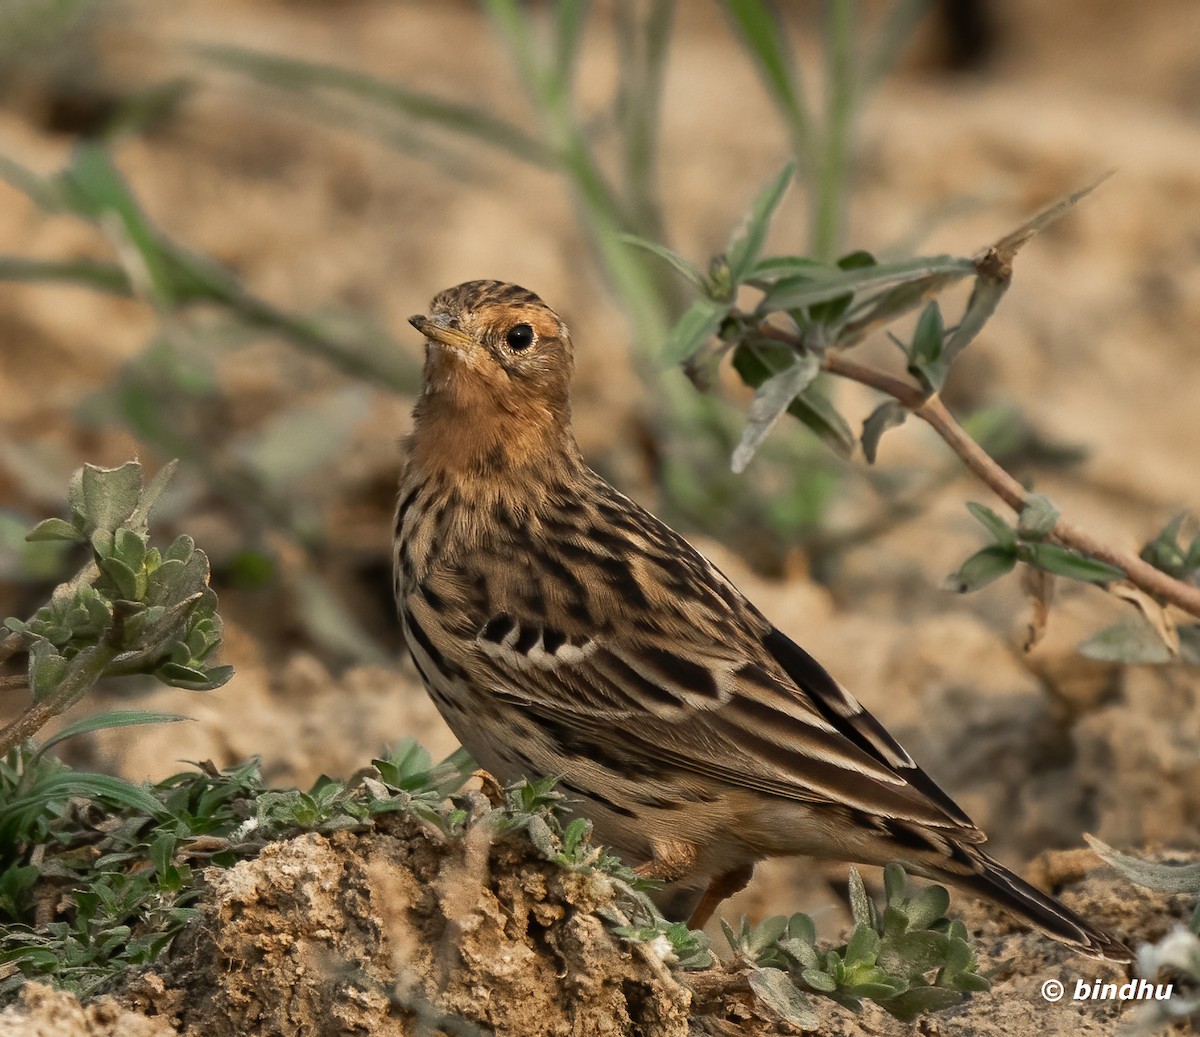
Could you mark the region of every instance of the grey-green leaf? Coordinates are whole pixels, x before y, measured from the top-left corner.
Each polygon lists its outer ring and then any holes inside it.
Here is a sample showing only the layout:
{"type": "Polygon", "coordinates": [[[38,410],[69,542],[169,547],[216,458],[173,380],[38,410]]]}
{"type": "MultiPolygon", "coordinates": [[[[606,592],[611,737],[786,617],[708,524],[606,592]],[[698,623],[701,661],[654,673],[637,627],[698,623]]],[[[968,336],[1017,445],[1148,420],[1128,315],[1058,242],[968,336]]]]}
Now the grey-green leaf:
{"type": "Polygon", "coordinates": [[[142,487],[142,472],[139,462],[131,461],[119,467],[108,469],[86,464],[73,479],[68,493],[72,509],[83,517],[89,530],[112,532],[125,523],[137,507],[142,487]]]}
{"type": "Polygon", "coordinates": [[[795,171],[795,165],[789,162],[763,189],[756,198],[741,228],[731,237],[726,253],[731,281],[735,286],[743,281],[752,269],[762,249],[773,215],[792,181],[795,171]]]}
{"type": "Polygon", "coordinates": [[[945,887],[938,885],[929,885],[910,898],[907,908],[910,926],[914,929],[926,929],[934,922],[943,917],[950,904],[950,897],[945,887]]]}
{"type": "Polygon", "coordinates": [[[634,234],[623,233],[617,236],[622,242],[652,253],[667,262],[700,292],[707,292],[707,287],[704,276],[696,266],[670,248],[634,234]]]}
{"type": "Polygon", "coordinates": [[[781,970],[773,968],[761,968],[751,971],[748,984],[762,1002],[782,1018],[803,1028],[815,1028],[820,1021],[807,997],[795,987],[790,978],[781,970]]]}
{"type": "Polygon", "coordinates": [[[767,291],[757,308],[757,314],[764,315],[773,312],[800,308],[837,298],[848,292],[860,292],[890,284],[919,280],[935,273],[956,273],[973,268],[969,261],[947,256],[925,257],[846,270],[832,269],[827,273],[817,272],[782,278],[767,291]]]}
{"type": "Polygon", "coordinates": [[[874,910],[862,879],[861,875],[856,867],[851,866],[849,870],[848,889],[852,916],[856,926],[864,926],[871,927],[874,923],[874,910]]]}
{"type": "Polygon", "coordinates": [[[1148,861],[1122,853],[1089,834],[1085,834],[1084,838],[1095,853],[1132,881],[1146,888],[1174,894],[1181,893],[1195,895],[1200,893],[1200,863],[1179,864],[1175,865],[1148,861]]]}
{"type": "Polygon", "coordinates": [[[46,541],[70,541],[79,543],[86,542],[87,538],[72,524],[60,518],[49,518],[39,523],[26,535],[25,539],[31,542],[46,541]]]}
{"type": "Polygon", "coordinates": [[[986,528],[998,545],[1011,549],[1015,549],[1017,542],[1017,533],[1003,518],[990,508],[976,502],[968,502],[967,507],[971,514],[986,528]]]}
{"type": "Polygon", "coordinates": [[[896,401],[884,401],[864,420],[861,441],[864,454],[869,465],[875,463],[879,441],[886,430],[902,425],[909,414],[908,409],[896,401]]]}
{"type": "Polygon", "coordinates": [[[732,457],[732,469],[736,474],[744,471],[756,451],[778,419],[786,412],[793,401],[816,377],[820,369],[820,362],[814,354],[804,354],[797,357],[790,367],[770,377],[760,385],[750,406],[747,424],[732,457]]]}

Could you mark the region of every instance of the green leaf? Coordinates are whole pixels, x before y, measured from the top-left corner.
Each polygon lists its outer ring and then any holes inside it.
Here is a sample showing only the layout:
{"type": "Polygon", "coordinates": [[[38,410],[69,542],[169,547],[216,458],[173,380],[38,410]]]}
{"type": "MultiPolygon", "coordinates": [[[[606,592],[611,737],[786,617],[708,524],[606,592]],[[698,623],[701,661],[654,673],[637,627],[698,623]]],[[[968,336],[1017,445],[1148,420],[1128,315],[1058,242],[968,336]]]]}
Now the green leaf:
{"type": "MultiPolygon", "coordinates": [[[[807,311],[807,319],[810,323],[823,325],[829,328],[835,328],[848,311],[854,299],[853,292],[847,292],[830,300],[812,305],[807,311]]],[[[877,266],[877,261],[869,252],[858,250],[841,257],[836,264],[836,268],[842,270],[860,270],[877,266]]],[[[802,317],[797,323],[805,323],[802,317]]],[[[830,334],[830,339],[837,336],[830,334]]]]}
{"type": "Polygon", "coordinates": [[[144,567],[147,555],[147,547],[145,539],[127,528],[122,527],[115,531],[113,546],[115,556],[136,572],[144,567]]]}
{"type": "Polygon", "coordinates": [[[814,354],[807,353],[796,357],[790,368],[771,376],[760,385],[750,406],[747,423],[740,441],[733,454],[731,466],[735,474],[743,472],[758,448],[776,422],[788,409],[794,400],[816,377],[820,370],[820,362],[814,354]]]}
{"type": "Polygon", "coordinates": [[[894,861],[886,865],[884,869],[884,882],[886,903],[890,904],[901,899],[906,893],[908,882],[906,874],[902,866],[894,861]]]}
{"type": "Polygon", "coordinates": [[[742,226],[730,239],[726,252],[730,278],[734,287],[741,283],[749,274],[761,251],[774,213],[792,181],[795,173],[795,165],[789,162],[763,189],[756,198],[742,226]]]}
{"type": "Polygon", "coordinates": [[[810,147],[811,130],[809,114],[803,96],[800,82],[793,73],[790,58],[790,50],[784,43],[786,34],[771,8],[761,0],[722,0],[722,5],[730,16],[755,62],[772,98],[787,120],[798,148],[810,147]]]}
{"type": "Polygon", "coordinates": [[[756,958],[773,945],[787,932],[789,921],[788,916],[778,915],[769,917],[754,927],[745,945],[745,949],[752,957],[756,958]]]}
{"type": "Polygon", "coordinates": [[[71,163],[62,175],[65,194],[74,210],[117,238],[116,245],[135,292],[139,287],[156,300],[168,306],[174,301],[161,240],[141,210],[105,147],[89,142],[77,150],[71,163]]]}
{"type": "Polygon", "coordinates": [[[234,667],[227,665],[216,666],[203,670],[173,662],[166,662],[155,673],[156,677],[168,685],[194,691],[205,691],[214,690],[227,683],[234,673],[234,667]]]}
{"type": "Polygon", "coordinates": [[[696,266],[670,248],[634,234],[624,233],[618,235],[618,240],[651,253],[666,261],[698,290],[703,293],[708,291],[707,283],[703,275],[696,266]]]}
{"type": "Polygon", "coordinates": [[[1026,504],[1019,514],[1018,523],[1018,531],[1022,538],[1040,540],[1052,532],[1061,513],[1059,508],[1043,494],[1033,493],[1027,497],[1026,504]]]}
{"type": "Polygon", "coordinates": [[[31,542],[46,541],[69,541],[79,543],[87,542],[87,537],[72,524],[60,518],[49,518],[38,523],[27,535],[25,539],[31,542]]]}
{"type": "Polygon", "coordinates": [[[53,736],[42,743],[38,748],[39,755],[51,747],[67,739],[95,731],[131,726],[178,722],[192,719],[184,715],[145,711],[112,711],[91,716],[67,726],[53,736]]]}
{"type": "Polygon", "coordinates": [[[27,827],[30,818],[42,815],[51,801],[57,797],[75,797],[111,803],[157,819],[165,816],[167,810],[146,789],[125,779],[94,773],[65,770],[59,773],[43,776],[35,788],[25,795],[14,798],[5,804],[5,819],[16,821],[19,828],[27,827]]]}
{"type": "Polygon", "coordinates": [[[970,261],[948,256],[918,258],[847,270],[837,269],[825,274],[810,275],[806,274],[782,278],[769,288],[756,309],[756,314],[762,316],[782,310],[792,310],[835,299],[849,291],[856,293],[891,284],[918,280],[939,273],[960,273],[964,270],[974,270],[970,261]]]}
{"type": "Polygon", "coordinates": [[[948,369],[948,362],[943,355],[944,337],[944,327],[940,308],[937,302],[929,302],[919,317],[910,348],[908,368],[909,372],[920,381],[928,391],[941,392],[948,369]]]}
{"type": "Polygon", "coordinates": [[[969,259],[960,259],[953,268],[943,268],[929,274],[906,280],[884,292],[865,297],[853,307],[853,318],[846,322],[839,337],[839,345],[844,348],[861,341],[871,332],[891,323],[926,303],[950,286],[974,271],[974,264],[969,259]]]}
{"type": "Polygon", "coordinates": [[[679,319],[671,330],[665,348],[665,359],[672,364],[682,363],[716,333],[727,316],[731,307],[728,302],[719,302],[706,296],[695,300],[679,319]]]}
{"type": "Polygon", "coordinates": [[[853,982],[844,987],[843,993],[856,998],[863,998],[883,1002],[909,989],[908,984],[902,981],[885,982],[874,980],[869,981],[853,982]]]}
{"type": "Polygon", "coordinates": [[[897,1019],[903,1022],[912,1022],[922,1015],[944,1010],[962,1002],[963,994],[957,991],[940,987],[925,986],[911,988],[893,999],[881,1003],[882,1007],[897,1019]]]}
{"type": "Polygon", "coordinates": [[[1021,546],[1021,560],[1038,568],[1056,575],[1085,582],[1103,584],[1125,579],[1123,570],[1104,562],[1084,556],[1066,548],[1051,543],[1034,543],[1021,546]]]}
{"type": "Polygon", "coordinates": [[[1016,564],[1016,551],[1007,547],[996,544],[977,552],[960,565],[959,570],[947,577],[948,586],[960,594],[966,594],[988,585],[1013,569],[1016,564]]]}
{"type": "Polygon", "coordinates": [[[944,362],[948,368],[966,346],[976,337],[994,313],[1009,284],[1009,278],[998,278],[981,274],[977,279],[966,308],[958,324],[946,338],[942,354],[944,362]]]}
{"type": "Polygon", "coordinates": [[[788,409],[790,414],[797,418],[841,457],[848,458],[852,455],[855,443],[855,437],[849,425],[826,394],[822,391],[819,379],[799,394],[788,409]]]}
{"type": "Polygon", "coordinates": [[[333,91],[477,141],[506,152],[524,161],[548,168],[555,168],[559,161],[546,146],[514,125],[478,107],[453,102],[351,70],[235,46],[203,45],[196,48],[201,56],[234,71],[279,89],[295,93],[316,95],[318,91],[333,91]]]}
{"type": "Polygon", "coordinates": [[[874,965],[880,949],[881,940],[879,934],[866,923],[860,923],[856,928],[847,945],[844,953],[847,966],[853,966],[874,965]]]}
{"type": "Polygon", "coordinates": [[[972,555],[962,564],[957,572],[948,577],[947,584],[958,593],[967,593],[979,589],[1009,572],[1014,568],[1017,560],[1016,550],[998,545],[992,545],[972,555]]]}
{"type": "Polygon", "coordinates": [[[828,273],[830,269],[829,265],[818,260],[802,256],[776,256],[760,259],[754,264],[745,279],[749,283],[755,283],[764,288],[784,276],[806,275],[813,277],[817,272],[828,273]]]}
{"type": "Polygon", "coordinates": [[[55,648],[48,640],[37,640],[30,646],[28,666],[30,690],[34,702],[42,700],[58,687],[68,673],[70,663],[55,648]]]}
{"type": "Polygon", "coordinates": [[[883,434],[888,430],[903,424],[909,413],[908,408],[895,401],[884,401],[864,420],[861,441],[865,458],[869,464],[874,464],[876,460],[878,444],[883,434]]]}
{"type": "Polygon", "coordinates": [[[807,997],[797,989],[785,972],[774,968],[759,968],[751,971],[748,978],[749,985],[761,1002],[783,1019],[803,1028],[815,1028],[820,1021],[807,997]]]}
{"type": "Polygon", "coordinates": [[[328,584],[312,573],[299,573],[293,583],[294,593],[308,631],[321,646],[340,655],[364,661],[379,662],[384,658],[381,648],[347,610],[342,599],[333,592],[328,584]]]}
{"type": "Polygon", "coordinates": [[[554,34],[554,63],[553,80],[558,91],[566,92],[573,77],[581,44],[584,38],[589,4],[580,0],[566,0],[555,5],[554,34]]]}
{"type": "Polygon", "coordinates": [[[109,577],[115,588],[118,598],[132,602],[140,601],[141,596],[137,574],[127,565],[115,556],[98,556],[98,564],[102,572],[109,577]]]}
{"type": "Polygon", "coordinates": [[[998,545],[1008,549],[1015,549],[1017,542],[1017,533],[1004,519],[991,509],[984,505],[974,502],[968,502],[967,507],[971,514],[986,528],[998,545]]]}
{"type": "Polygon", "coordinates": [[[788,939],[803,941],[810,945],[814,945],[816,940],[816,929],[814,921],[809,915],[802,913],[795,913],[790,917],[788,927],[788,939]]]}
{"type": "Polygon", "coordinates": [[[823,993],[831,993],[837,990],[837,981],[827,973],[817,968],[810,967],[802,970],[800,976],[801,980],[814,990],[823,993]]]}

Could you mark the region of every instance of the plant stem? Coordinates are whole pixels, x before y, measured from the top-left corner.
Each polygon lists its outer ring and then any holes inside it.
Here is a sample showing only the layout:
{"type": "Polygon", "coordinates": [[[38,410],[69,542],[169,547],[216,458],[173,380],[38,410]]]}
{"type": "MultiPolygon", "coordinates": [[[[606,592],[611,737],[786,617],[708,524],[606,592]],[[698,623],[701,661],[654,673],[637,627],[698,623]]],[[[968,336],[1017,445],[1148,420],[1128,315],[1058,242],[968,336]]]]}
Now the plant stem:
{"type": "Polygon", "coordinates": [[[827,56],[826,115],[824,138],[813,188],[813,210],[812,255],[824,261],[831,261],[837,254],[840,236],[847,176],[848,153],[856,100],[853,46],[857,11],[855,0],[833,0],[826,13],[826,52],[827,56]]]}
{"type": "Polygon", "coordinates": [[[31,736],[53,717],[66,711],[99,681],[118,652],[117,644],[109,638],[101,643],[82,650],[71,660],[69,670],[52,693],[45,698],[35,703],[0,732],[0,757],[31,736]]]}
{"type": "MultiPolygon", "coordinates": [[[[919,388],[882,370],[849,360],[838,352],[827,352],[822,359],[822,370],[870,387],[891,397],[931,426],[973,474],[1018,514],[1027,506],[1029,498],[1025,488],[985,451],[959,424],[936,393],[927,395],[919,388]]],[[[1052,538],[1062,545],[1120,568],[1129,582],[1140,589],[1200,619],[1200,589],[1176,579],[1139,558],[1116,550],[1098,541],[1087,532],[1060,518],[1051,532],[1052,538]]],[[[758,334],[802,348],[799,337],[765,323],[758,327],[758,334]]]]}

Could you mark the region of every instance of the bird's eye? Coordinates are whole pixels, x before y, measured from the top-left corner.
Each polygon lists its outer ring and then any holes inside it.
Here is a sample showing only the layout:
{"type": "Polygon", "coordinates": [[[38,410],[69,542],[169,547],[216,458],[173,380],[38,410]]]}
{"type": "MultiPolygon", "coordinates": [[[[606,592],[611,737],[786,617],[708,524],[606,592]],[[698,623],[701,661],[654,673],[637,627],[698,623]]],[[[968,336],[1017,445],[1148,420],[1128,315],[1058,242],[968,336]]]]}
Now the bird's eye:
{"type": "Polygon", "coordinates": [[[526,323],[516,324],[506,333],[506,343],[513,351],[522,351],[533,344],[535,337],[535,332],[531,325],[526,323]]]}

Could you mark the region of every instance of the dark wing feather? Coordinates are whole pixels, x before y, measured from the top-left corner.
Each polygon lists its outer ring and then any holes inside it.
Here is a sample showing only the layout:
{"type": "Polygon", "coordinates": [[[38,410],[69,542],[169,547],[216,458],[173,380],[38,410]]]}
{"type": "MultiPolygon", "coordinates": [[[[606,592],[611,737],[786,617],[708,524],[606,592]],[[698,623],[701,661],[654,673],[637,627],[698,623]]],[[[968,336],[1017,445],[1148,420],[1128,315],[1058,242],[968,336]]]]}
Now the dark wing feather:
{"type": "Polygon", "coordinates": [[[911,757],[880,723],[837,683],[817,661],[778,629],[773,627],[763,641],[763,645],[784,671],[830,723],[867,754],[888,766],[939,806],[956,823],[973,828],[974,824],[968,815],[915,763],[911,757]]]}

